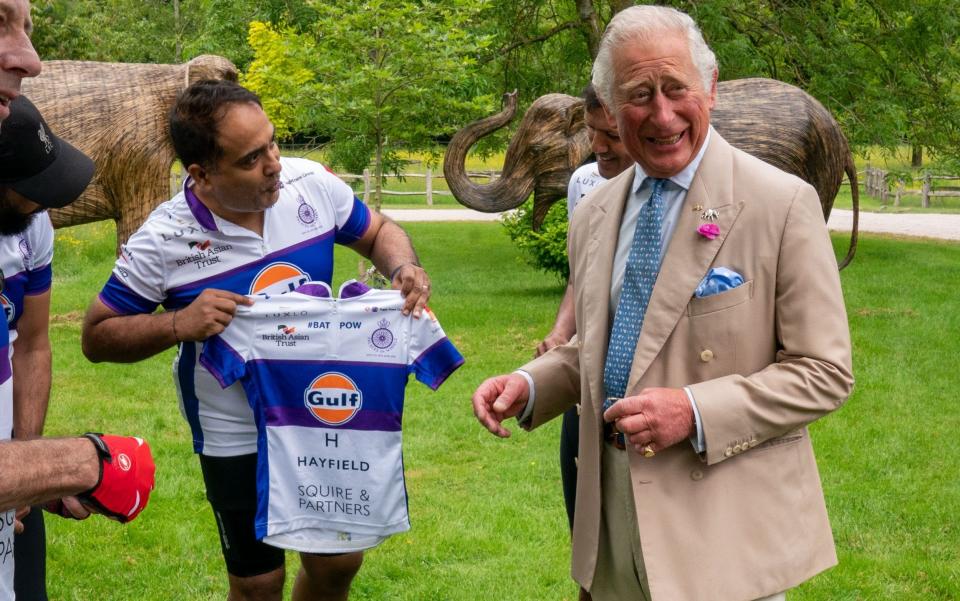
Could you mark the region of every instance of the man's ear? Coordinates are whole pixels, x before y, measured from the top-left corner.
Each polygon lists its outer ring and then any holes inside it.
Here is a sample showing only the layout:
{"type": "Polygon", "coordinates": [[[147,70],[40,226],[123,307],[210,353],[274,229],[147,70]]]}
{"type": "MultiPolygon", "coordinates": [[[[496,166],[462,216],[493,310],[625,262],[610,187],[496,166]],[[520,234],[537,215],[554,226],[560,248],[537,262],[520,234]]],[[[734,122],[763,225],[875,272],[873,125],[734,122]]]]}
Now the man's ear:
{"type": "Polygon", "coordinates": [[[203,185],[207,184],[208,180],[208,171],[198,164],[194,163],[187,167],[187,172],[196,184],[203,185]]]}
{"type": "Polygon", "coordinates": [[[708,96],[709,100],[709,108],[713,109],[715,105],[717,97],[718,71],[717,69],[714,69],[711,81],[711,84],[708,96]]]}

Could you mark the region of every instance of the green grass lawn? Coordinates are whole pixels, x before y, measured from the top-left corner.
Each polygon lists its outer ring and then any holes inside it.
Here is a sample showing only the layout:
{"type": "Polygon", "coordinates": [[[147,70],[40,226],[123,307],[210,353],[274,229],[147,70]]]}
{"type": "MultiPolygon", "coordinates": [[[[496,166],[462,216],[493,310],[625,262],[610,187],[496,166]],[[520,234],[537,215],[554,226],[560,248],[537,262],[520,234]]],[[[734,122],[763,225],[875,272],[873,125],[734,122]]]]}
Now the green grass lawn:
{"type": "MultiPolygon", "coordinates": [[[[569,549],[557,461],[558,423],[502,441],[487,434],[473,419],[468,398],[483,377],[510,370],[529,358],[537,342],[548,331],[563,289],[559,282],[524,265],[497,223],[407,224],[434,283],[433,309],[468,362],[435,394],[414,381],[408,388],[405,418],[405,462],[413,528],[369,552],[352,591],[355,600],[574,600],[577,592],[568,575],[569,549]]],[[[856,389],[845,408],[812,427],[841,564],[790,595],[790,600],[943,600],[960,598],[960,528],[955,517],[960,506],[960,413],[957,408],[960,302],[953,283],[960,281],[960,245],[863,236],[853,265],[842,273],[854,343],[856,389]]],[[[65,435],[91,430],[141,434],[150,440],[158,464],[158,486],[145,513],[126,527],[97,517],[81,524],[47,516],[50,598],[60,600],[222,600],[227,594],[214,521],[204,497],[198,465],[191,452],[187,426],[178,413],[170,372],[171,351],[136,365],[91,365],[79,350],[80,316],[111,270],[114,243],[111,225],[97,224],[58,231],[53,308],[54,390],[46,434],[65,435]]],[[[337,283],[355,275],[356,257],[348,251],[338,253],[337,283]]],[[[846,234],[834,237],[837,253],[846,248],[846,234]]]]}

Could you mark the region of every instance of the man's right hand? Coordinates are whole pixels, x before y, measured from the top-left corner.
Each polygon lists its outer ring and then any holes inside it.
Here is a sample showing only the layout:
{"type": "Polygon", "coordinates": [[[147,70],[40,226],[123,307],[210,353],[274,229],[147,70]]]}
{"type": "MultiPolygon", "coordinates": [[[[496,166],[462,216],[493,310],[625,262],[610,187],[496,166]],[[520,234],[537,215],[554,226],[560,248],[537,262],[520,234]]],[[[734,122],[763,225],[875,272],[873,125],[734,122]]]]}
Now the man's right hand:
{"type": "Polygon", "coordinates": [[[214,289],[206,289],[187,306],[176,311],[173,317],[172,327],[178,340],[199,342],[207,339],[222,332],[232,320],[239,305],[252,306],[254,301],[249,297],[224,290],[214,289]]]}
{"type": "Polygon", "coordinates": [[[155,467],[149,445],[145,440],[135,437],[108,435],[86,434],[95,447],[100,465],[100,476],[96,485],[91,489],[77,496],[84,505],[92,506],[96,511],[121,522],[132,521],[146,506],[155,482],[155,467]]]}
{"type": "Polygon", "coordinates": [[[478,421],[494,435],[505,438],[510,436],[510,431],[501,425],[504,420],[521,414],[529,399],[529,387],[526,379],[521,375],[515,373],[507,375],[502,375],[487,379],[477,389],[472,398],[474,414],[478,421]]]}
{"type": "Polygon", "coordinates": [[[535,357],[541,356],[554,347],[560,346],[569,342],[570,337],[562,333],[551,331],[544,340],[539,343],[535,353],[535,357]]]}

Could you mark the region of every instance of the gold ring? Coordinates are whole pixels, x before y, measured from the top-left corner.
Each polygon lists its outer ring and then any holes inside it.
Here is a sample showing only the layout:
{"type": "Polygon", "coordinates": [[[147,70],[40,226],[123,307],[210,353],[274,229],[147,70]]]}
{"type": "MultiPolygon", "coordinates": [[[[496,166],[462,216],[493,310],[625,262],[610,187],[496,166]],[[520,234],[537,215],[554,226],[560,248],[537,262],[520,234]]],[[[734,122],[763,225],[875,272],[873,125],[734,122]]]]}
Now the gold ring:
{"type": "Polygon", "coordinates": [[[648,445],[643,448],[642,453],[644,457],[649,458],[653,457],[655,456],[655,452],[650,445],[648,445]]]}

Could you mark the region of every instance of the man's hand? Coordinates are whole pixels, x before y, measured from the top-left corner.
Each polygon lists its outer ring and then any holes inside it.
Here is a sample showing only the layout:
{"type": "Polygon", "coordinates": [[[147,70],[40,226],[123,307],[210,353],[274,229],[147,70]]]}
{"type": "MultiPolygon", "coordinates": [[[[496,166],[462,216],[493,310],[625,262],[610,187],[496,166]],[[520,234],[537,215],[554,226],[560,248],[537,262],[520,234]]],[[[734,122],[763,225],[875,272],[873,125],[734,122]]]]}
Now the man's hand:
{"type": "Polygon", "coordinates": [[[412,263],[406,263],[396,269],[391,283],[394,289],[399,289],[404,299],[404,304],[402,310],[402,315],[409,315],[412,311],[415,318],[419,318],[431,294],[431,286],[429,277],[423,268],[412,263]]]}
{"type": "Polygon", "coordinates": [[[96,448],[101,467],[100,478],[93,488],[77,496],[83,504],[93,506],[97,512],[122,522],[132,521],[146,506],[154,486],[155,467],[149,445],[143,439],[123,436],[86,434],[96,448]]]}
{"type": "Polygon", "coordinates": [[[239,305],[249,306],[253,304],[253,300],[246,296],[227,291],[215,289],[206,289],[187,306],[176,311],[173,316],[172,326],[178,341],[202,341],[222,332],[232,320],[239,305]]]}
{"type": "Polygon", "coordinates": [[[70,496],[48,502],[43,505],[44,509],[49,512],[64,518],[70,519],[83,520],[89,517],[96,508],[85,506],[76,496],[70,496]]]}
{"type": "Polygon", "coordinates": [[[538,357],[544,354],[551,349],[557,346],[560,346],[569,342],[570,337],[562,333],[551,331],[544,340],[539,343],[536,349],[535,357],[538,357]]]}
{"type": "Polygon", "coordinates": [[[497,376],[486,380],[476,390],[472,398],[474,414],[478,421],[494,435],[505,438],[510,436],[510,431],[500,425],[504,420],[522,413],[529,398],[529,389],[527,381],[523,376],[515,374],[497,376]]]}
{"type": "Polygon", "coordinates": [[[638,452],[643,453],[645,448],[649,446],[654,452],[660,451],[688,438],[694,430],[695,424],[692,407],[684,390],[669,388],[644,388],[638,395],[624,398],[615,403],[604,413],[603,418],[605,422],[614,422],[616,429],[623,433],[638,452]]]}

